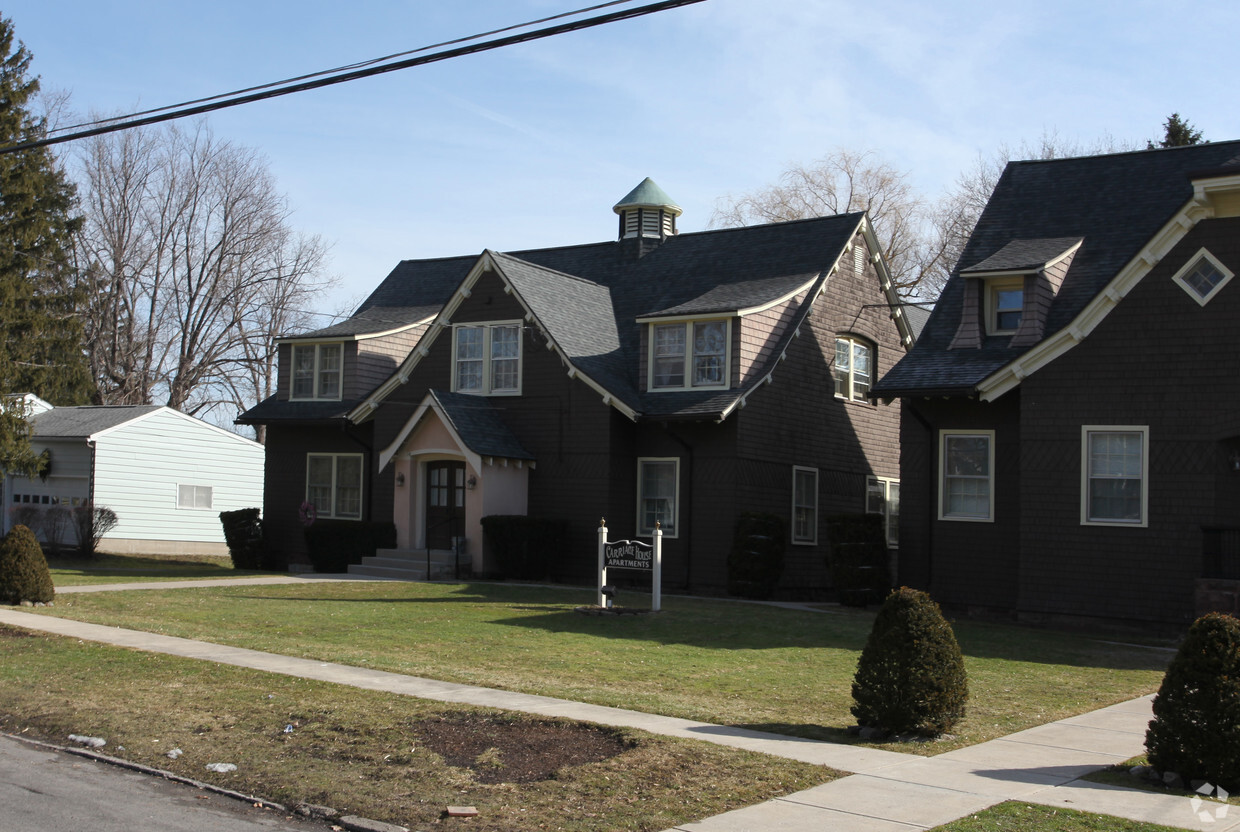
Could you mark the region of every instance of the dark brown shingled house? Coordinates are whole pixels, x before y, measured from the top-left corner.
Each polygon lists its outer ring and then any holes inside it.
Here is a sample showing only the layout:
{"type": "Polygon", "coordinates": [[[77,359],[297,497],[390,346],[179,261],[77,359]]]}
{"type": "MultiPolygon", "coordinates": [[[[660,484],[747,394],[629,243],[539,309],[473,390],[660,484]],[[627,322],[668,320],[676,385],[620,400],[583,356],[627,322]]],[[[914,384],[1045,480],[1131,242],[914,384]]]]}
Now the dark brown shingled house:
{"type": "Polygon", "coordinates": [[[867,217],[859,213],[755,227],[677,234],[678,207],[648,178],[617,205],[619,239],[606,243],[400,263],[349,321],[280,342],[279,393],[241,416],[240,423],[267,425],[266,526],[270,540],[294,562],[305,558],[298,506],[313,502],[320,517],[394,522],[399,548],[385,557],[423,562],[426,550],[448,550],[461,540],[477,575],[494,571],[479,521],[490,514],[520,514],[568,521],[570,544],[553,559],[554,578],[586,581],[595,573],[597,524],[605,516],[613,539],[649,536],[658,521],[664,530],[664,586],[708,591],[726,584],[726,560],[739,511],[771,511],[785,519],[790,544],[783,585],[798,592],[828,587],[824,517],[836,512],[893,511],[898,500],[898,406],[871,403],[869,384],[903,355],[915,336],[908,312],[895,295],[867,217]]]}
{"type": "Polygon", "coordinates": [[[942,602],[1038,619],[1082,619],[1179,624],[1210,608],[1236,609],[1240,571],[1240,353],[1235,334],[1240,313],[1240,288],[1229,285],[1240,265],[1240,142],[1047,161],[1018,162],[1008,165],[917,345],[871,391],[881,399],[902,398],[902,502],[899,580],[929,590],[942,602]]]}

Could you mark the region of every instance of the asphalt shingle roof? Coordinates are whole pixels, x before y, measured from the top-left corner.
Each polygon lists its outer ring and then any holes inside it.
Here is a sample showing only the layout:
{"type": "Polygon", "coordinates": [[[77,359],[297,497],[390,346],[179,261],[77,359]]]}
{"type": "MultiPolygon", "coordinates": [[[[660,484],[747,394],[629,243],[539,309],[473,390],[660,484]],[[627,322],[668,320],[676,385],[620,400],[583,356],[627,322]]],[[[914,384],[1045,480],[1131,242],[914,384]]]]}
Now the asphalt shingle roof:
{"type": "Polygon", "coordinates": [[[973,274],[1042,268],[1051,261],[1055,260],[1081,241],[1080,236],[1075,238],[1021,239],[1011,241],[997,252],[980,262],[968,267],[960,269],[960,274],[973,274]]]}
{"type": "Polygon", "coordinates": [[[431,389],[430,394],[436,401],[442,415],[451,425],[465,445],[480,456],[527,460],[535,459],[521,444],[504,422],[500,412],[489,398],[472,395],[431,389]]]}
{"type": "Polygon", "coordinates": [[[60,407],[35,415],[31,420],[33,437],[84,438],[105,430],[119,426],[139,417],[160,409],[161,405],[103,405],[99,406],[60,407]]]}
{"type": "Polygon", "coordinates": [[[361,402],[357,399],[338,401],[280,401],[274,394],[247,411],[234,420],[238,424],[265,424],[280,421],[303,422],[316,422],[343,419],[345,415],[361,402]]]}
{"type": "MultiPolygon", "coordinates": [[[[1240,154],[1240,142],[1231,141],[1179,148],[1041,161],[1012,162],[1007,166],[956,267],[984,264],[1014,241],[1083,239],[1049,312],[1045,333],[1047,337],[1066,327],[1193,195],[1190,173],[1233,165],[1240,154]]],[[[870,391],[878,396],[971,394],[979,383],[1032,348],[1010,348],[1010,336],[986,336],[980,348],[948,349],[961,320],[965,280],[958,273],[950,279],[914,348],[870,391]]]]}

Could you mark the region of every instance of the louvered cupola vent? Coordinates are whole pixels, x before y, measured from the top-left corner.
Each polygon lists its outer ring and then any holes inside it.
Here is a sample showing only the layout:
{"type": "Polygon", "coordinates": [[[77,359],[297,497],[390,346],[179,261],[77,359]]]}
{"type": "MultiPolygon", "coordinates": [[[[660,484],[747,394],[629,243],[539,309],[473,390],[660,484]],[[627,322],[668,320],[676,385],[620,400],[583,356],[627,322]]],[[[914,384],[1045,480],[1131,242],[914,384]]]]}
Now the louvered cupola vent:
{"type": "Polygon", "coordinates": [[[620,217],[619,234],[621,239],[643,238],[660,240],[677,235],[676,219],[683,211],[651,178],[647,178],[612,208],[620,217]]]}

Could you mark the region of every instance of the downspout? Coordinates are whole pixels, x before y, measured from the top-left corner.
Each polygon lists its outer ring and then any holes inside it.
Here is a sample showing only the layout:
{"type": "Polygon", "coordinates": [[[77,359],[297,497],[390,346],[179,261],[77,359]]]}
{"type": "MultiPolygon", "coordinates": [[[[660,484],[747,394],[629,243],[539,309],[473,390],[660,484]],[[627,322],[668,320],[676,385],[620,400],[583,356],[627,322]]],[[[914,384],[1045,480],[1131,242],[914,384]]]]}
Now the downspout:
{"type": "Polygon", "coordinates": [[[683,522],[684,517],[693,517],[694,475],[694,447],[672,431],[665,421],[662,425],[665,433],[685,450],[688,470],[686,480],[688,493],[685,502],[689,508],[688,512],[681,512],[682,516],[681,526],[683,530],[683,537],[685,553],[685,592],[691,592],[692,564],[692,541],[691,522],[683,522]]]}

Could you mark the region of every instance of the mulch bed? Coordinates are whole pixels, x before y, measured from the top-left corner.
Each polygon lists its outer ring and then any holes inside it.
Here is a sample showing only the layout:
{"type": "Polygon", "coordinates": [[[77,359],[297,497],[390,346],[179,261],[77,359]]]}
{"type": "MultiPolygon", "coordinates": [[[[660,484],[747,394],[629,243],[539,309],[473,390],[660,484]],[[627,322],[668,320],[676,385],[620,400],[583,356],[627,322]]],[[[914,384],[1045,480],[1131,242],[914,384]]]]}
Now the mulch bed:
{"type": "Polygon", "coordinates": [[[470,714],[455,714],[424,720],[412,726],[425,746],[441,756],[450,765],[471,770],[476,781],[487,784],[508,783],[526,783],[554,779],[559,769],[601,761],[619,755],[633,746],[614,729],[571,722],[470,714]]]}

